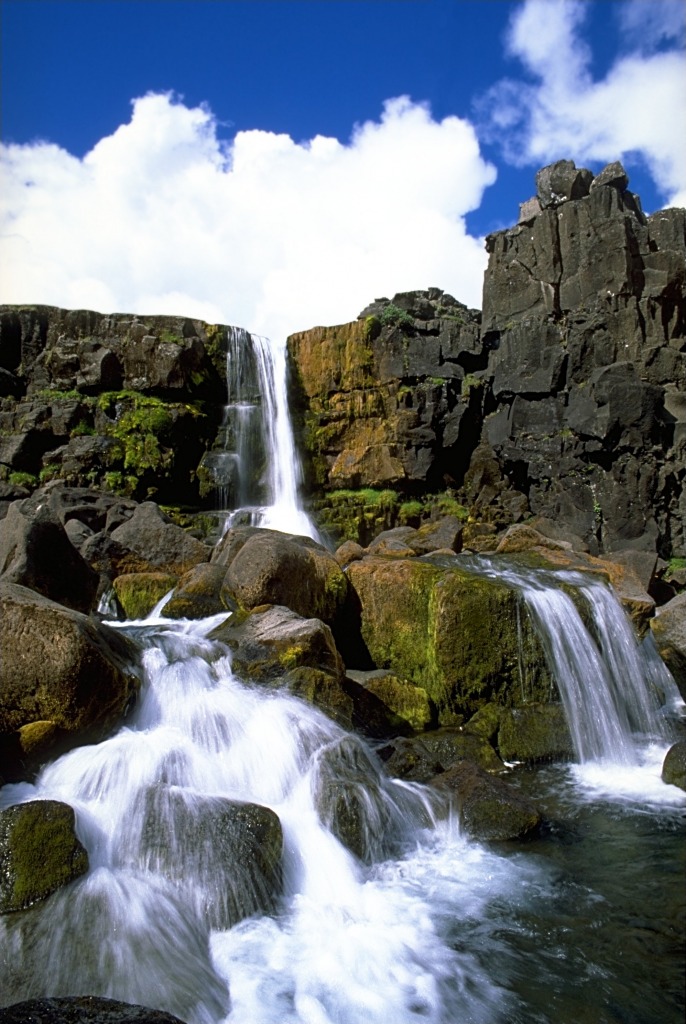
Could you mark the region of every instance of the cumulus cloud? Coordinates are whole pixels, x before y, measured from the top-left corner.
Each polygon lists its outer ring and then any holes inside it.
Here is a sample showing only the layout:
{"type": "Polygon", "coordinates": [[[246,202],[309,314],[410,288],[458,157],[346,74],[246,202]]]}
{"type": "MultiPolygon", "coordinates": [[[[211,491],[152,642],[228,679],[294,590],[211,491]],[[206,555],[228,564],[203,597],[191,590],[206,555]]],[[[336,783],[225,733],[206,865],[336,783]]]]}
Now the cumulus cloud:
{"type": "Polygon", "coordinates": [[[176,313],[243,326],[274,338],[310,326],[351,320],[373,297],[436,284],[470,305],[479,305],[485,260],[483,241],[468,235],[463,217],[479,205],[484,189],[495,180],[495,169],[482,158],[472,124],[455,116],[435,121],[428,106],[403,97],[387,101],[379,120],[357,125],[348,143],[321,136],[299,144],[287,135],[255,130],[239,132],[228,144],[220,140],[214,115],[207,107],[190,108],[169,94],[151,94],[134,101],[131,120],[103,139],[81,160],[48,143],[2,147],[3,209],[0,219],[1,301],[57,304],[64,306],[151,313],[176,313]]]}
{"type": "Polygon", "coordinates": [[[526,0],[513,13],[506,42],[509,53],[519,59],[528,76],[527,80],[501,80],[483,97],[484,135],[503,146],[506,158],[516,165],[538,165],[567,156],[579,161],[602,162],[619,159],[643,161],[668,204],[686,206],[686,134],[675,126],[683,116],[686,57],[683,50],[683,0],[631,0],[617,6],[621,52],[604,78],[595,81],[591,73],[591,51],[582,34],[590,5],[582,0],[526,0]]]}

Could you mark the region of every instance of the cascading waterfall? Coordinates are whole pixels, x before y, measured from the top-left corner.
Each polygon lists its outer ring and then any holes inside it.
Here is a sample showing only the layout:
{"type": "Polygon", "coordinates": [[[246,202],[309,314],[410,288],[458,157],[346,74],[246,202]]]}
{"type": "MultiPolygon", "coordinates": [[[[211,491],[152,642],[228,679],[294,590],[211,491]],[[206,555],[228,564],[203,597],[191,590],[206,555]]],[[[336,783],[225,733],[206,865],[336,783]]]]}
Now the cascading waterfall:
{"type": "Polygon", "coordinates": [[[286,346],[238,328],[229,328],[226,362],[227,396],[220,436],[221,447],[206,454],[203,464],[213,478],[221,509],[227,513],[225,528],[239,522],[319,539],[317,529],[302,507],[299,496],[301,468],[295,445],[288,404],[286,346]]]}
{"type": "Polygon", "coordinates": [[[652,656],[649,640],[645,647],[636,641],[632,627],[617,598],[609,587],[580,573],[533,571],[508,567],[496,569],[490,561],[487,569],[520,591],[535,624],[563,704],[577,759],[581,763],[603,761],[619,765],[635,765],[640,760],[640,743],[651,740],[668,741],[669,731],[662,709],[665,703],[678,697],[675,684],[661,660],[652,656]],[[587,604],[591,626],[590,632],[569,592],[570,587],[587,604]]]}
{"type": "MultiPolygon", "coordinates": [[[[619,913],[609,950],[583,926],[603,911],[593,886],[561,880],[559,866],[547,866],[540,850],[506,856],[465,840],[433,789],[386,778],[373,751],[313,707],[283,692],[248,686],[233,676],[229,651],[209,635],[224,616],[184,623],[161,619],[116,625],[140,642],[145,680],[135,715],[115,736],[96,746],[77,748],[44,769],[35,784],[10,784],[0,788],[0,807],[35,799],[59,799],[75,808],[79,836],[89,852],[90,872],[29,910],[0,918],[0,1006],[35,996],[97,994],[166,1010],[191,1024],[510,1024],[550,1024],[548,997],[554,993],[557,1024],[577,1022],[581,1007],[601,1003],[609,990],[627,1024],[659,1019],[670,1024],[675,978],[661,966],[649,998],[646,993],[658,968],[650,957],[650,977],[640,981],[646,1018],[633,1014],[635,1000],[621,993],[631,947],[626,946],[627,920],[619,913]],[[277,818],[282,836],[282,856],[269,855],[277,818]],[[621,944],[622,962],[615,966],[611,952],[621,944]]],[[[615,642],[623,627],[607,615],[605,596],[590,585],[597,654],[579,668],[572,649],[589,645],[589,636],[575,633],[577,612],[556,596],[548,606],[549,586],[514,580],[551,634],[569,633],[570,641],[550,654],[561,672],[630,672],[635,651],[619,651],[615,642]]],[[[638,975],[646,959],[642,946],[629,968],[638,975]]],[[[618,864],[626,864],[626,839],[619,837],[618,864]]],[[[591,842],[590,869],[600,861],[599,845],[591,842]]],[[[630,922],[636,917],[637,884],[631,891],[630,922]]],[[[576,849],[572,874],[578,874],[580,852],[576,849]]]]}

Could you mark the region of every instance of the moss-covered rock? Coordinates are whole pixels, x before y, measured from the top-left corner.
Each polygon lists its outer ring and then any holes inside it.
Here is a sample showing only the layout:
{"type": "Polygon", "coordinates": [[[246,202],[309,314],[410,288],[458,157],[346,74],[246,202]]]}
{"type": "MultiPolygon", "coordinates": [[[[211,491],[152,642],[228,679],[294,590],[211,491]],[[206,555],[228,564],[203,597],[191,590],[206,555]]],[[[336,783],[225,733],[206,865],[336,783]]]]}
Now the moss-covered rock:
{"type": "Polygon", "coordinates": [[[22,910],[44,899],[59,888],[88,871],[88,855],[74,832],[75,820],[73,808],[58,801],[39,800],[12,806],[0,812],[0,914],[22,910]]]}
{"type": "Polygon", "coordinates": [[[424,689],[416,686],[386,670],[376,670],[368,672],[349,670],[346,679],[346,688],[354,703],[354,724],[367,735],[379,737],[420,733],[435,723],[435,711],[424,689]]]}
{"type": "Polygon", "coordinates": [[[432,783],[434,787],[451,795],[459,811],[461,827],[471,838],[482,841],[501,841],[527,838],[535,834],[541,823],[541,815],[534,805],[515,791],[502,779],[493,777],[470,761],[464,759],[434,779],[432,783]]]}
{"type": "Polygon", "coordinates": [[[497,747],[503,761],[532,763],[553,760],[570,760],[574,758],[574,748],[562,704],[541,704],[514,708],[501,709],[497,739],[497,747]]]}
{"type": "Polygon", "coordinates": [[[164,607],[164,616],[175,619],[186,618],[202,618],[225,611],[234,611],[237,606],[231,595],[231,591],[225,582],[226,570],[224,566],[216,564],[201,563],[190,570],[180,579],[171,598],[164,607]]]}
{"type": "Polygon", "coordinates": [[[663,764],[661,776],[663,782],[676,786],[686,791],[686,741],[682,740],[672,745],[666,755],[663,764]]]}
{"type": "Polygon", "coordinates": [[[165,573],[131,573],[114,578],[113,587],[118,601],[127,619],[141,619],[146,617],[160,600],[173,588],[178,581],[178,577],[165,573]]]}
{"type": "Polygon", "coordinates": [[[457,557],[448,564],[421,559],[388,559],[369,557],[349,564],[346,571],[359,605],[361,636],[376,667],[385,668],[425,690],[438,710],[440,720],[449,721],[452,715],[472,716],[481,706],[493,700],[504,705],[546,699],[551,687],[541,646],[515,591],[494,576],[476,575],[463,567],[457,557]]]}

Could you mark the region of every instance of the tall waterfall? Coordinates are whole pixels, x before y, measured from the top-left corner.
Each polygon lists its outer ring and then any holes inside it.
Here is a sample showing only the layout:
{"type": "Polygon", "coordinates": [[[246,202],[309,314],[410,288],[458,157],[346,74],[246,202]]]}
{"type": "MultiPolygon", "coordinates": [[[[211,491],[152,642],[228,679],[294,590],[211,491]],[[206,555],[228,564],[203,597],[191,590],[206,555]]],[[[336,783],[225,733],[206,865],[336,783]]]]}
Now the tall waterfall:
{"type": "Polygon", "coordinates": [[[208,453],[203,461],[204,466],[213,476],[221,508],[228,513],[227,526],[237,521],[319,539],[316,528],[302,506],[300,499],[301,468],[296,449],[288,404],[286,346],[237,328],[229,328],[226,359],[227,398],[220,435],[221,448],[208,453]]]}
{"type": "Polygon", "coordinates": [[[318,540],[317,530],[302,506],[300,499],[301,468],[296,448],[288,402],[286,344],[276,343],[238,328],[229,328],[226,349],[226,400],[217,448],[204,456],[203,466],[213,479],[220,511],[226,513],[225,528],[237,522],[266,527],[318,540]]]}

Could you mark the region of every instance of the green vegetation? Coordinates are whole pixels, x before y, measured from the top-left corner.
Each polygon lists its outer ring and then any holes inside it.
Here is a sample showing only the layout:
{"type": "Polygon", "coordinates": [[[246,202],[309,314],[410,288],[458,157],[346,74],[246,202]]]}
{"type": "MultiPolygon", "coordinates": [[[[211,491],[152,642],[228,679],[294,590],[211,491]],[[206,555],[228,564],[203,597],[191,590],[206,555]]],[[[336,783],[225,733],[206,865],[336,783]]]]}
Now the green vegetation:
{"type": "Polygon", "coordinates": [[[406,311],[400,308],[393,303],[389,303],[380,313],[378,319],[382,326],[394,326],[414,328],[414,318],[406,311]]]}
{"type": "Polygon", "coordinates": [[[468,398],[474,389],[484,388],[484,379],[473,374],[468,373],[462,380],[461,391],[462,396],[468,398]]]}
{"type": "Polygon", "coordinates": [[[365,333],[364,335],[365,341],[372,341],[379,335],[382,325],[381,320],[377,317],[372,315],[365,318],[365,333]]]}
{"type": "Polygon", "coordinates": [[[183,345],[183,339],[180,335],[168,330],[164,330],[160,332],[160,341],[171,344],[179,345],[183,345]]]}
{"type": "Polygon", "coordinates": [[[91,436],[96,434],[95,428],[85,420],[81,420],[70,432],[70,437],[73,438],[81,436],[91,436]]]}
{"type": "Polygon", "coordinates": [[[31,489],[35,488],[38,484],[38,479],[33,473],[18,471],[14,471],[9,474],[8,482],[13,486],[30,488],[31,489]]]}

